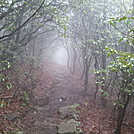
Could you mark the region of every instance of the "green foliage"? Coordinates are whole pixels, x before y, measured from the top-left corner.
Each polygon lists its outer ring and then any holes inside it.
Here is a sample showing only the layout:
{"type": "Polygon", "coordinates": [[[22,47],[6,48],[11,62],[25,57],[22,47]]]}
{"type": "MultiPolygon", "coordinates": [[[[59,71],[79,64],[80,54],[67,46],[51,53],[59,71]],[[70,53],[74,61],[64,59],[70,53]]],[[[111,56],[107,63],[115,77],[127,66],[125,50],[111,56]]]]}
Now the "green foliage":
{"type": "MultiPolygon", "coordinates": [[[[110,63],[108,67],[108,71],[110,72],[114,72],[118,73],[118,77],[120,78],[116,79],[116,83],[122,83],[118,85],[119,87],[119,89],[118,89],[121,94],[122,95],[126,94],[127,96],[127,94],[131,96],[132,96],[134,92],[133,88],[134,90],[134,78],[133,80],[134,76],[134,54],[130,53],[131,52],[118,51],[112,48],[106,48],[109,54],[110,52],[110,55],[115,55],[116,53],[116,58],[112,61],[110,63]]],[[[121,102],[123,98],[122,97],[124,96],[120,96],[120,98],[118,98],[118,100],[117,104],[121,104],[124,105],[121,102]]]]}
{"type": "Polygon", "coordinates": [[[0,100],[0,107],[6,107],[6,102],[4,100],[0,100]]]}
{"type": "Polygon", "coordinates": [[[0,6],[9,6],[9,1],[7,0],[0,0],[0,6]]]}
{"type": "Polygon", "coordinates": [[[70,106],[71,108],[75,108],[79,107],[79,104],[75,104],[70,106]]]}
{"type": "Polygon", "coordinates": [[[3,62],[8,62],[6,63],[11,65],[11,62],[14,60],[15,60],[14,54],[15,56],[16,52],[16,51],[18,47],[17,46],[14,42],[7,42],[9,43],[4,43],[0,44],[0,56],[1,62],[0,63],[3,62]],[[8,63],[9,61],[10,63],[8,63]]]}
{"type": "Polygon", "coordinates": [[[0,82],[6,81],[5,80],[5,78],[3,74],[0,74],[0,82]]]}
{"type": "Polygon", "coordinates": [[[133,62],[134,58],[134,54],[133,54],[129,52],[118,51],[112,48],[109,48],[108,53],[108,55],[117,54],[119,55],[113,60],[115,61],[112,61],[108,67],[111,71],[115,71],[117,72],[119,71],[124,74],[124,72],[126,76],[127,74],[127,77],[133,75],[134,75],[134,64],[133,62]]]}
{"type": "Polygon", "coordinates": [[[10,44],[9,46],[5,46],[5,44],[0,44],[0,49],[1,47],[0,54],[0,60],[1,58],[0,65],[0,82],[3,82],[4,84],[4,89],[2,90],[7,89],[8,89],[8,90],[12,88],[12,83],[7,81],[10,79],[9,78],[7,75],[6,71],[7,71],[13,67],[11,66],[13,66],[11,61],[13,60],[13,55],[11,54],[14,54],[10,51],[11,49],[10,44]],[[8,82],[5,82],[6,81],[8,82]]]}
{"type": "Polygon", "coordinates": [[[114,102],[113,105],[114,106],[119,106],[123,108],[124,108],[124,105],[118,102],[114,102]]]}
{"type": "Polygon", "coordinates": [[[107,53],[107,57],[111,57],[110,56],[118,53],[118,51],[113,48],[109,47],[106,46],[105,48],[107,53]]]}
{"type": "Polygon", "coordinates": [[[13,87],[12,83],[8,82],[6,85],[6,86],[8,90],[12,88],[13,87]]]}
{"type": "Polygon", "coordinates": [[[134,36],[133,32],[134,34],[134,29],[133,25],[134,17],[133,18],[129,12],[126,16],[121,17],[111,18],[109,21],[111,25],[115,27],[118,31],[125,35],[125,37],[120,39],[119,42],[123,41],[127,41],[127,44],[132,45],[134,44],[134,36]],[[125,32],[123,32],[122,28],[125,29],[125,32]]]}
{"type": "Polygon", "coordinates": [[[11,68],[11,62],[10,62],[6,60],[2,61],[0,63],[0,71],[4,71],[10,68],[11,68]]]}
{"type": "Polygon", "coordinates": [[[102,89],[99,89],[99,92],[101,92],[103,97],[108,97],[109,95],[110,94],[102,89]]]}

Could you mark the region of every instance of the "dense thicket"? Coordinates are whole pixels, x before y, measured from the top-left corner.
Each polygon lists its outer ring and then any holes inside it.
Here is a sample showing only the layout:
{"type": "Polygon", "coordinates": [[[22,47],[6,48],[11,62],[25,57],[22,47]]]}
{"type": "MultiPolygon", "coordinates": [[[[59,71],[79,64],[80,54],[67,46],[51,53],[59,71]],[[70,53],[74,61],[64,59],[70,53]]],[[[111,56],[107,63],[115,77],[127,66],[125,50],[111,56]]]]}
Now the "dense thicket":
{"type": "MultiPolygon", "coordinates": [[[[117,119],[117,123],[115,133],[120,134],[123,121],[125,116],[129,118],[134,118],[134,104],[133,100],[134,96],[134,24],[134,1],[130,0],[105,0],[77,0],[61,1],[55,0],[51,1],[47,0],[11,0],[13,1],[3,0],[0,3],[0,82],[3,86],[0,91],[1,97],[1,105],[2,103],[3,93],[8,89],[12,88],[12,86],[18,87],[21,83],[18,81],[14,83],[12,77],[10,74],[12,70],[16,70],[24,65],[28,66],[28,70],[24,73],[30,80],[33,89],[34,80],[31,76],[32,69],[35,69],[37,61],[41,58],[42,54],[46,51],[57,38],[60,40],[67,51],[68,57],[68,62],[67,64],[70,71],[73,74],[79,70],[81,70],[81,77],[84,81],[84,89],[83,93],[84,95],[88,94],[90,71],[94,72],[95,84],[96,86],[94,98],[95,100],[98,92],[101,92],[101,101],[103,106],[106,107],[109,103],[114,104],[113,108],[117,119]]],[[[16,94],[17,87],[12,96],[12,97],[16,94]]]]}
{"type": "MultiPolygon", "coordinates": [[[[82,65],[83,72],[82,77],[84,77],[84,83],[85,89],[84,93],[87,94],[88,91],[89,71],[91,69],[95,71],[95,77],[96,89],[94,99],[95,99],[98,91],[102,92],[101,98],[102,104],[105,108],[108,105],[107,102],[111,97],[115,98],[110,102],[114,104],[114,112],[117,113],[117,123],[115,133],[121,133],[121,126],[126,113],[126,110],[133,118],[133,109],[132,111],[129,109],[133,108],[133,99],[134,95],[133,90],[134,86],[133,82],[134,74],[134,42],[133,27],[134,21],[133,23],[134,18],[133,13],[133,1],[110,1],[112,0],[104,1],[103,0],[97,1],[88,1],[84,1],[80,1],[78,5],[78,1],[74,1],[70,4],[73,4],[75,8],[73,8],[72,13],[72,17],[70,21],[69,32],[68,31],[69,36],[74,42],[71,47],[77,49],[75,52],[77,56],[76,60],[80,61],[82,65]]],[[[75,64],[74,60],[71,61],[75,64]]]]}

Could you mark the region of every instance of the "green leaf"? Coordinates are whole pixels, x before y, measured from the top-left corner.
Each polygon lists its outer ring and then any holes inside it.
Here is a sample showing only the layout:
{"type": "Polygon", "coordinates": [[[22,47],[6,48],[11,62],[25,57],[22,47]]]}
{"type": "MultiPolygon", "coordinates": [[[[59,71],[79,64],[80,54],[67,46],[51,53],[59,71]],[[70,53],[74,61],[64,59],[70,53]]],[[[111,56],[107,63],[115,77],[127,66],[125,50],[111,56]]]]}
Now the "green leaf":
{"type": "Polygon", "coordinates": [[[127,19],[128,17],[125,16],[125,17],[120,18],[119,21],[120,22],[127,19]]]}
{"type": "Polygon", "coordinates": [[[66,34],[65,35],[64,33],[59,36],[66,38],[67,37],[66,34]]]}
{"type": "Polygon", "coordinates": [[[86,10],[85,12],[84,10],[84,14],[87,14],[86,10]]]}
{"type": "Polygon", "coordinates": [[[124,108],[124,105],[122,104],[117,104],[121,107],[124,108]]]}
{"type": "Polygon", "coordinates": [[[134,17],[131,17],[129,18],[134,19],[134,17]]]}
{"type": "Polygon", "coordinates": [[[118,42],[120,42],[124,40],[122,37],[118,42]]]}
{"type": "Polygon", "coordinates": [[[110,51],[109,53],[108,51],[107,57],[110,57],[111,55],[110,51]]]}
{"type": "Polygon", "coordinates": [[[103,93],[104,91],[105,90],[99,89],[98,91],[103,93]]]}
{"type": "Polygon", "coordinates": [[[128,25],[132,24],[131,23],[130,20],[127,20],[126,23],[128,25]]]}
{"type": "Polygon", "coordinates": [[[115,106],[118,104],[115,102],[112,104],[115,106]]]}
{"type": "Polygon", "coordinates": [[[7,4],[7,2],[6,1],[2,1],[0,0],[0,5],[3,4],[7,4]]]}
{"type": "Polygon", "coordinates": [[[105,91],[103,94],[103,96],[106,96],[104,97],[109,96],[109,93],[105,91]]]}
{"type": "Polygon", "coordinates": [[[12,86],[13,88],[12,83],[7,83],[6,86],[8,90],[12,88],[12,86]]]}
{"type": "Polygon", "coordinates": [[[116,26],[117,23],[114,21],[110,21],[110,24],[114,26],[116,26]]]}
{"type": "Polygon", "coordinates": [[[3,99],[0,103],[0,107],[6,107],[6,104],[3,99]]]}

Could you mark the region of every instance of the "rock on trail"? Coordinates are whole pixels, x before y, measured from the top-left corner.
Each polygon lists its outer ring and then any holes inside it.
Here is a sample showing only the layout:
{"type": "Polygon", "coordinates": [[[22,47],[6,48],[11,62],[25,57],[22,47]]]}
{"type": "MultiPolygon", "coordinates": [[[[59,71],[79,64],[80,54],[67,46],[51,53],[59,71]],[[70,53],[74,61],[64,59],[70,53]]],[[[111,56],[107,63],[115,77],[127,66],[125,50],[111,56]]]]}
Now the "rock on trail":
{"type": "MultiPolygon", "coordinates": [[[[42,100],[36,97],[35,98],[37,99],[33,105],[31,106],[33,110],[30,110],[28,114],[25,115],[23,119],[25,130],[24,134],[81,134],[82,132],[80,125],[81,125],[79,119],[79,112],[77,109],[81,100],[81,96],[78,91],[83,90],[74,86],[74,81],[75,83],[76,79],[68,73],[65,69],[60,67],[60,70],[59,68],[55,68],[47,71],[51,72],[51,76],[53,77],[54,81],[53,87],[51,89],[51,95],[47,98],[42,100]]],[[[41,89],[38,89],[38,92],[41,92],[41,89]]],[[[43,93],[42,96],[44,95],[43,93]]]]}

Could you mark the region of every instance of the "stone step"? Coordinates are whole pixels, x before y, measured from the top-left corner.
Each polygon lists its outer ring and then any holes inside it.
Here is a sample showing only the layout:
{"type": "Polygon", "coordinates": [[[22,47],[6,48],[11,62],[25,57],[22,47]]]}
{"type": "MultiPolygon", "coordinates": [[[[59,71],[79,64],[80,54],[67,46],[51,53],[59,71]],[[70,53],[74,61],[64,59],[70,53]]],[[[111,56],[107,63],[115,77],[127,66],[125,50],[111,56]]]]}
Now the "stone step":
{"type": "Polygon", "coordinates": [[[66,106],[59,108],[58,112],[59,111],[60,116],[62,120],[60,124],[58,126],[58,134],[82,134],[82,131],[80,127],[79,117],[78,113],[80,112],[76,109],[79,107],[79,104],[76,104],[72,105],[66,106]]]}
{"type": "Polygon", "coordinates": [[[82,131],[80,127],[80,122],[78,121],[73,120],[75,119],[69,119],[71,120],[61,122],[58,126],[58,134],[82,134],[82,131]]]}

